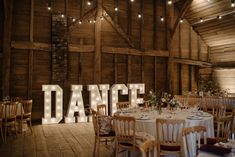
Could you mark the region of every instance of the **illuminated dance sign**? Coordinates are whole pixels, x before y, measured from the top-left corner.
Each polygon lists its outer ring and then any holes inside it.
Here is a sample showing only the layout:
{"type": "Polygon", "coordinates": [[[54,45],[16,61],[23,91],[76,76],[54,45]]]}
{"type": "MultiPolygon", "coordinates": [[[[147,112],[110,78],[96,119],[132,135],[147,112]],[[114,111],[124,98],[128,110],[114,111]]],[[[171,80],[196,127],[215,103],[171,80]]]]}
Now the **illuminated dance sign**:
{"type": "MultiPolygon", "coordinates": [[[[143,98],[138,98],[138,94],[145,94],[145,84],[128,84],[127,86],[124,84],[115,84],[111,87],[107,84],[100,84],[98,85],[88,85],[89,97],[89,101],[91,108],[96,109],[98,104],[107,104],[106,108],[110,108],[111,115],[117,111],[116,104],[118,101],[119,90],[122,95],[129,95],[129,100],[131,107],[135,107],[139,104],[143,103],[143,98]],[[110,106],[108,104],[108,92],[110,89],[110,106]]],[[[42,119],[42,124],[52,124],[59,123],[63,118],[63,89],[58,85],[42,85],[42,89],[44,92],[44,116],[42,119]],[[51,117],[51,110],[52,106],[51,102],[52,92],[55,92],[56,99],[55,104],[55,117],[51,117]]],[[[83,86],[81,85],[71,85],[71,94],[69,103],[67,111],[65,118],[65,123],[74,123],[76,117],[78,122],[87,122],[87,118],[85,112],[82,94],[82,90],[83,86]],[[77,111],[79,116],[75,117],[74,114],[77,111]]]]}

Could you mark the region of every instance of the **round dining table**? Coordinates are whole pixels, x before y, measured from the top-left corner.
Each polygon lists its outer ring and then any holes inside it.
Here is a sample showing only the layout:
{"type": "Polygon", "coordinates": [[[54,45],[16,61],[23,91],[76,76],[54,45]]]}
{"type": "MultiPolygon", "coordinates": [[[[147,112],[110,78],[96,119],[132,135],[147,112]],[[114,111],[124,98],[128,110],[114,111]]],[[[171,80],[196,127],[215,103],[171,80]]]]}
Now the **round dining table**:
{"type": "MultiPolygon", "coordinates": [[[[147,134],[151,135],[156,138],[157,133],[156,130],[156,119],[160,118],[169,119],[181,119],[185,120],[185,127],[190,127],[200,125],[205,126],[207,129],[207,137],[214,138],[214,127],[213,116],[210,114],[202,111],[198,111],[197,108],[182,109],[178,109],[174,111],[170,110],[166,108],[163,108],[161,113],[157,110],[147,108],[131,108],[133,109],[128,109],[119,111],[117,112],[121,117],[121,115],[126,116],[130,116],[135,117],[136,121],[136,131],[139,132],[143,132],[147,134]]],[[[157,156],[157,149],[155,146],[154,153],[150,156],[157,156]]],[[[183,154],[183,147],[181,147],[181,151],[183,154]]],[[[124,157],[128,156],[126,154],[124,155],[120,156],[124,157]]]]}

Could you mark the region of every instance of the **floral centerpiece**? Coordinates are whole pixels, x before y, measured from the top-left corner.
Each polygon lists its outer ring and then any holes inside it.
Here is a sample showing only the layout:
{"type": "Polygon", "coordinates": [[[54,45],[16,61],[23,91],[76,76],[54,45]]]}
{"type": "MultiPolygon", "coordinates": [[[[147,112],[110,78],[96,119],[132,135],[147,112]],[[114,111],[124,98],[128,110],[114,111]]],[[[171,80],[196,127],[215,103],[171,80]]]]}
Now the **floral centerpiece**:
{"type": "Polygon", "coordinates": [[[145,102],[149,104],[149,105],[154,107],[158,109],[160,114],[161,112],[162,107],[169,107],[170,109],[177,108],[179,105],[179,103],[173,95],[169,93],[165,92],[160,92],[156,93],[152,90],[150,90],[148,96],[147,100],[145,102]]]}
{"type": "Polygon", "coordinates": [[[174,109],[180,106],[179,102],[178,101],[174,96],[170,101],[169,104],[170,109],[174,109]]]}

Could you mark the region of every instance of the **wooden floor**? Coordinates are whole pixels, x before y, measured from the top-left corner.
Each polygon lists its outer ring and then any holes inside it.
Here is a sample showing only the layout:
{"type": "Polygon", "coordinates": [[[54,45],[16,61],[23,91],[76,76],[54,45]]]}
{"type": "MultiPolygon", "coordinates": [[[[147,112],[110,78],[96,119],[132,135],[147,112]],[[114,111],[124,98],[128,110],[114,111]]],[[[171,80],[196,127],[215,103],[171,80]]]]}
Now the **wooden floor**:
{"type": "MultiPolygon", "coordinates": [[[[0,142],[0,157],[92,157],[93,150],[94,144],[94,133],[92,123],[76,123],[74,124],[66,124],[44,125],[37,125],[33,126],[34,133],[32,136],[29,130],[23,137],[19,133],[16,138],[16,136],[12,136],[8,138],[6,143],[0,142]]],[[[113,157],[112,150],[107,148],[102,144],[100,151],[100,157],[113,157]]]]}

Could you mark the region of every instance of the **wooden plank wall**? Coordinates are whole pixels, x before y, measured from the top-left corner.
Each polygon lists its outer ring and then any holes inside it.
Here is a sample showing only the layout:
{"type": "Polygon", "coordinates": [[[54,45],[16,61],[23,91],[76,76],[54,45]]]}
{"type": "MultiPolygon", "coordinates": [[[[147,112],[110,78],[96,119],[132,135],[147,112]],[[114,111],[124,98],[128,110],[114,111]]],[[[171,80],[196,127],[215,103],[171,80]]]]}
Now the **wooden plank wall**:
{"type": "Polygon", "coordinates": [[[234,96],[235,90],[235,67],[235,45],[228,44],[226,45],[211,47],[210,60],[214,65],[213,74],[213,75],[219,84],[222,89],[231,89],[227,92],[232,93],[233,93],[234,96]]]}
{"type": "MultiPolygon", "coordinates": [[[[166,37],[166,27],[165,23],[160,21],[160,16],[165,16],[165,0],[144,0],[144,4],[139,0],[135,1],[132,5],[131,10],[128,9],[127,0],[104,0],[104,7],[107,8],[110,15],[121,27],[126,32],[130,31],[129,36],[135,47],[142,50],[167,50],[166,37]],[[144,13],[142,23],[137,17],[138,13],[141,9],[144,13]],[[114,4],[117,4],[119,8],[118,12],[113,11],[114,4]],[[128,21],[127,14],[130,14],[132,20],[128,21]]],[[[115,54],[113,53],[101,53],[101,83],[106,83],[111,85],[115,83],[145,83],[146,87],[146,94],[151,89],[165,91],[167,90],[167,57],[142,56],[122,54],[115,54]]],[[[33,119],[40,119],[43,115],[43,98],[42,85],[51,83],[51,51],[33,50],[32,60],[29,60],[30,54],[29,50],[16,49],[12,48],[10,79],[10,96],[21,96],[27,98],[30,92],[32,92],[32,96],[34,104],[33,109],[33,119]],[[29,63],[33,64],[32,75],[32,91],[29,91],[28,85],[29,79],[29,63]]],[[[85,104],[89,103],[86,85],[90,84],[94,84],[94,79],[96,75],[94,72],[94,51],[88,52],[70,52],[69,59],[69,75],[63,88],[64,92],[64,111],[66,112],[70,94],[70,84],[80,84],[84,85],[83,94],[85,104]]],[[[177,30],[172,44],[173,56],[179,58],[207,61],[207,47],[194,31],[190,29],[189,25],[186,20],[177,30]]],[[[20,1],[14,0],[13,11],[12,36],[12,41],[30,41],[30,16],[31,0],[22,0],[20,1]]],[[[47,2],[39,0],[34,0],[34,16],[33,41],[47,44],[51,44],[51,17],[50,13],[47,9],[47,2]]],[[[179,64],[175,63],[174,70],[174,93],[179,95],[182,91],[196,89],[197,66],[184,64],[179,64]],[[180,70],[179,65],[182,67],[180,70]]],[[[87,20],[94,20],[93,15],[85,20],[81,25],[77,24],[70,30],[69,43],[75,45],[94,45],[94,28],[94,24],[88,23],[87,20]]],[[[110,23],[103,19],[101,30],[101,42],[102,46],[120,47],[126,48],[130,47],[124,38],[120,36],[110,23]]],[[[84,1],[68,0],[68,16],[78,19],[90,9],[88,7],[81,9],[80,5],[86,5],[84,1]]],[[[52,10],[55,11],[65,12],[65,0],[57,0],[52,2],[52,10]]],[[[174,20],[178,14],[176,10],[174,20]]],[[[122,98],[127,100],[127,97],[122,98]]],[[[71,24],[71,18],[69,24],[71,24]]]]}
{"type": "MultiPolygon", "coordinates": [[[[1,9],[0,14],[0,36],[2,37],[3,35],[3,28],[4,14],[3,1],[0,1],[0,11],[1,9]]],[[[2,53],[3,44],[2,46],[3,42],[3,38],[1,38],[0,39],[0,70],[1,68],[2,69],[2,65],[3,61],[2,56],[3,58],[3,51],[2,53]]],[[[2,96],[2,82],[3,82],[2,78],[3,74],[2,75],[2,70],[1,70],[0,75],[0,99],[2,96]]]]}

